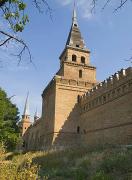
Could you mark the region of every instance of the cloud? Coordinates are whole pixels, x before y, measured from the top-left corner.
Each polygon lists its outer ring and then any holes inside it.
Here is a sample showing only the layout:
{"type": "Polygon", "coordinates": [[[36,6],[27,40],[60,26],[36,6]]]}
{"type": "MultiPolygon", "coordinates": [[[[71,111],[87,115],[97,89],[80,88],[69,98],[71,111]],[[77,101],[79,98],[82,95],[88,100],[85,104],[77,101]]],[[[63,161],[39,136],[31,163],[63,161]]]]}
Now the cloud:
{"type": "MultiPolygon", "coordinates": [[[[86,19],[91,19],[93,16],[92,12],[91,14],[92,4],[92,0],[87,1],[89,0],[81,0],[77,2],[77,6],[80,12],[82,17],[86,19]]],[[[67,0],[63,1],[61,0],[57,0],[57,2],[63,6],[73,5],[73,0],[67,0]]]]}

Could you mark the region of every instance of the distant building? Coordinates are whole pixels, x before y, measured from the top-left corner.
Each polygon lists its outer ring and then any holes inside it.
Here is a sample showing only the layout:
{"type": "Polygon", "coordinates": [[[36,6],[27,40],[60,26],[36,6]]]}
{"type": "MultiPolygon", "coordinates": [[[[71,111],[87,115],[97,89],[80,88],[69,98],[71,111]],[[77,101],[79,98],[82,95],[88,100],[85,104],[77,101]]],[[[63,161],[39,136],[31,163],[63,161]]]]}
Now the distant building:
{"type": "Polygon", "coordinates": [[[20,122],[21,129],[21,131],[22,137],[26,131],[30,126],[31,125],[30,118],[29,108],[28,99],[29,93],[28,93],[26,98],[24,110],[22,117],[21,124],[20,122]]]}
{"type": "Polygon", "coordinates": [[[35,114],[34,124],[30,126],[29,115],[27,108],[27,99],[25,106],[24,113],[22,117],[22,133],[25,144],[25,150],[43,150],[53,148],[61,148],[76,146],[106,144],[132,144],[132,67],[120,71],[99,84],[96,79],[96,69],[90,62],[90,50],[86,46],[81,34],[77,20],[76,11],[74,7],[71,29],[64,49],[60,56],[60,66],[59,70],[44,90],[42,94],[42,114],[39,119],[35,114]]]}

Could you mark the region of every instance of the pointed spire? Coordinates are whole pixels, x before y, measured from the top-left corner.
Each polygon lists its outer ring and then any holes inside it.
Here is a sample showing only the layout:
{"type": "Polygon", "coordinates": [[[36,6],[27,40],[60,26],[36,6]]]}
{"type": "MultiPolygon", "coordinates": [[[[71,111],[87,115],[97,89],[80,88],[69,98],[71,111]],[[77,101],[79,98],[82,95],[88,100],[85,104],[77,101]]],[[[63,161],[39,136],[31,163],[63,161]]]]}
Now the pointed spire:
{"type": "Polygon", "coordinates": [[[39,118],[37,108],[36,109],[34,116],[34,121],[35,121],[39,118]]]}
{"type": "Polygon", "coordinates": [[[72,19],[72,24],[69,34],[66,44],[66,46],[69,46],[77,48],[86,49],[84,41],[81,35],[80,29],[79,29],[77,20],[76,5],[74,0],[73,16],[72,19]]]}
{"type": "Polygon", "coordinates": [[[25,104],[23,115],[29,115],[29,102],[28,101],[29,93],[28,91],[26,99],[25,104]]]}
{"type": "Polygon", "coordinates": [[[74,1],[74,6],[73,13],[72,22],[72,26],[76,26],[74,25],[78,26],[77,17],[76,9],[76,5],[75,0],[74,1]]]}

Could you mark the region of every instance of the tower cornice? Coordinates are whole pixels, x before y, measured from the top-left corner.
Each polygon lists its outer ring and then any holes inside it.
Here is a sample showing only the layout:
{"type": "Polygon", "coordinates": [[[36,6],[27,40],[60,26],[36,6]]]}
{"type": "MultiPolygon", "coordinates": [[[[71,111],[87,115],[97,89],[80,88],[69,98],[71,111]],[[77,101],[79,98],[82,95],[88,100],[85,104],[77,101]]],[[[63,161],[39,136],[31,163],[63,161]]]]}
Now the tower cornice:
{"type": "Polygon", "coordinates": [[[68,45],[67,45],[62,52],[59,58],[60,59],[61,59],[66,50],[69,49],[77,51],[82,52],[90,53],[90,50],[86,48],[85,49],[83,48],[75,47],[68,45]]]}

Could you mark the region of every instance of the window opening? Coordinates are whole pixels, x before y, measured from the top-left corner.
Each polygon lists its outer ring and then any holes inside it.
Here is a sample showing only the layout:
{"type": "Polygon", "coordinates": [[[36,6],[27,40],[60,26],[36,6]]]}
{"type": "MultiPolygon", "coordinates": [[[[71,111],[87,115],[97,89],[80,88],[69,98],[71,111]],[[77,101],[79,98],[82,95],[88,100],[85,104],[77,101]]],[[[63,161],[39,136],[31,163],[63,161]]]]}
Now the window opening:
{"type": "Polygon", "coordinates": [[[82,70],[79,70],[79,78],[82,78],[82,70]]]}
{"type": "Polygon", "coordinates": [[[82,56],[81,59],[81,63],[85,64],[85,57],[82,56]]]}
{"type": "Polygon", "coordinates": [[[72,55],[72,61],[75,62],[76,62],[77,57],[75,56],[77,55],[72,55]]]}

